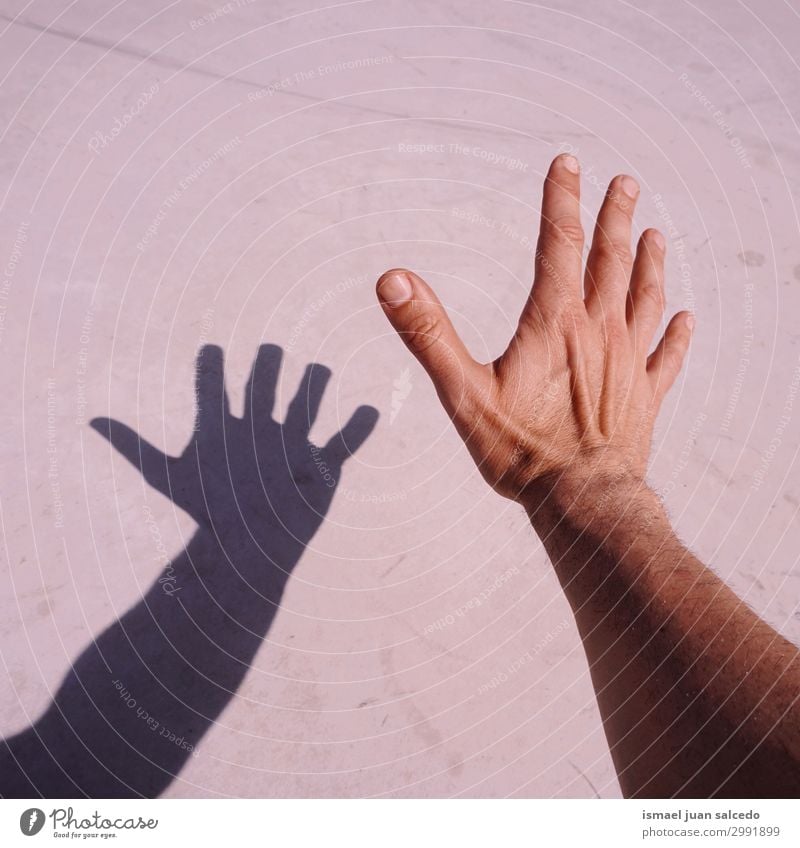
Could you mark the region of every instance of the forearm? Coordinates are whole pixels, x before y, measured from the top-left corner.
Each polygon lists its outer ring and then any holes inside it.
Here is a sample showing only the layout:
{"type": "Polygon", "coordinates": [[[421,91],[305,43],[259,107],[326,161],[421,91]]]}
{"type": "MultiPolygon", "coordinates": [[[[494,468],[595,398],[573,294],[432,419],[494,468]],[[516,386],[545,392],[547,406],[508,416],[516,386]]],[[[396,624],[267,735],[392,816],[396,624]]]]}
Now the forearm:
{"type": "Polygon", "coordinates": [[[592,480],[578,478],[543,481],[531,498],[528,510],[534,527],[545,544],[581,632],[610,746],[625,794],[658,796],[757,795],[794,795],[800,793],[800,717],[800,663],[797,649],[768,626],[677,540],[658,498],[643,484],[625,474],[592,480]]]}
{"type": "Polygon", "coordinates": [[[11,797],[43,796],[48,797],[155,797],[169,784],[237,690],[275,614],[288,575],[296,559],[293,541],[276,536],[270,548],[262,550],[242,537],[222,542],[202,530],[170,565],[142,599],[84,650],[61,684],[52,704],[33,727],[8,740],[0,753],[0,795],[11,797]]]}

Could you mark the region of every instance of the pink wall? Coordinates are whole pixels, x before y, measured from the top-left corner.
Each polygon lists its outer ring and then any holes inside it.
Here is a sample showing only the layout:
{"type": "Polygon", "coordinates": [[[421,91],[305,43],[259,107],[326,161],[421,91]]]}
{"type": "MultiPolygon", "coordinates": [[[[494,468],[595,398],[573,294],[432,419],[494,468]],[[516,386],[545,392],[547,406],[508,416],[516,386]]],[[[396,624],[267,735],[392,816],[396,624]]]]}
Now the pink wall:
{"type": "MultiPolygon", "coordinates": [[[[374,301],[373,282],[388,266],[412,266],[436,286],[476,356],[493,358],[511,333],[529,283],[542,173],[555,153],[569,149],[582,159],[587,227],[610,177],[623,169],[642,182],[637,227],[659,226],[670,241],[668,291],[671,307],[695,309],[699,323],[687,366],[659,421],[652,471],[683,537],[783,634],[798,640],[796,553],[800,541],[797,410],[799,293],[797,127],[788,107],[800,97],[800,77],[790,46],[800,25],[788,6],[556,2],[557,10],[510,2],[351,2],[317,11],[307,2],[184,3],[69,4],[51,1],[26,7],[0,36],[3,103],[0,322],[3,370],[1,652],[12,685],[0,688],[2,732],[11,736],[38,720],[80,652],[145,594],[194,534],[195,521],[155,490],[88,423],[109,415],[175,455],[192,435],[194,356],[205,342],[223,347],[232,411],[242,414],[247,376],[259,344],[271,342],[285,351],[275,407],[282,417],[308,361],[323,363],[333,372],[311,439],[324,443],[361,403],[380,411],[378,425],[346,468],[327,516],[291,575],[277,614],[244,677],[165,793],[172,796],[618,796],[618,790],[575,627],[545,558],[521,511],[484,487],[421,371],[393,335],[374,301]]],[[[131,694],[159,722],[156,695],[148,688],[131,694]]],[[[165,678],[166,690],[180,694],[181,681],[165,678]]]]}

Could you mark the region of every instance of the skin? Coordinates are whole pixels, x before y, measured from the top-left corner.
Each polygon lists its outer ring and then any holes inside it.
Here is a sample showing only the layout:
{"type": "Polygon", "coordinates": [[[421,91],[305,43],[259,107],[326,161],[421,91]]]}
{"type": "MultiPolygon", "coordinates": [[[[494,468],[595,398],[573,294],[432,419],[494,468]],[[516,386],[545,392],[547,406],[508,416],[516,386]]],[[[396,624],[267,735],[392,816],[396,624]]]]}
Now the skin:
{"type": "Polygon", "coordinates": [[[440,399],[485,479],[497,492],[522,504],[549,554],[581,634],[609,745],[623,792],[627,797],[794,797],[800,795],[800,652],[755,614],[677,539],[658,496],[644,482],[654,425],[662,400],[680,372],[695,321],[686,311],[675,314],[653,350],[651,346],[664,314],[664,237],[655,229],[646,230],[632,253],[630,226],[639,189],[635,179],[622,175],[613,179],[602,204],[584,268],[579,164],[567,154],[554,159],[545,180],[533,286],[507,350],[495,361],[484,365],[472,359],[433,291],[420,277],[403,269],[390,270],[378,280],[377,295],[388,319],[432,379],[440,399]]]}

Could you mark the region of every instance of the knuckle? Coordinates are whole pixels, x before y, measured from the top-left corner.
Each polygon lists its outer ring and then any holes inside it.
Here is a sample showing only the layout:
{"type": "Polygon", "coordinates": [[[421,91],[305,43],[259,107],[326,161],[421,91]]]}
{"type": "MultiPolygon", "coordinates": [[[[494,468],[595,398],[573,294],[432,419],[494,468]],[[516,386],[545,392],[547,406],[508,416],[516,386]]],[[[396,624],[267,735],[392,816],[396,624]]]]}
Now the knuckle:
{"type": "Polygon", "coordinates": [[[629,244],[618,242],[612,244],[612,254],[616,260],[625,266],[630,266],[633,261],[633,255],[629,244]]]}
{"type": "Polygon", "coordinates": [[[434,313],[427,311],[418,313],[410,318],[405,329],[406,343],[413,353],[420,354],[425,352],[439,341],[442,335],[442,323],[434,313]]]}
{"type": "Polygon", "coordinates": [[[584,238],[584,232],[578,217],[573,215],[563,215],[552,219],[547,219],[542,226],[542,238],[547,242],[571,246],[582,245],[584,238]]]}
{"type": "Polygon", "coordinates": [[[682,340],[674,335],[665,337],[664,346],[664,360],[670,366],[679,366],[683,359],[683,355],[685,348],[682,340]]]}
{"type": "Polygon", "coordinates": [[[466,383],[463,387],[458,399],[454,414],[456,419],[472,430],[479,428],[483,425],[486,414],[486,405],[485,400],[470,383],[466,383]]]}
{"type": "Polygon", "coordinates": [[[629,244],[623,241],[614,240],[606,237],[600,239],[596,245],[594,251],[596,259],[604,263],[611,264],[616,266],[621,265],[625,267],[631,266],[633,262],[633,255],[629,244]]]}
{"type": "Polygon", "coordinates": [[[643,307],[655,309],[659,312],[663,312],[665,308],[665,302],[663,288],[655,282],[651,282],[640,285],[636,292],[635,304],[641,308],[643,307]]]}
{"type": "Polygon", "coordinates": [[[669,375],[676,375],[681,369],[683,358],[682,354],[678,351],[672,350],[667,353],[665,357],[665,366],[664,371],[669,375]]]}

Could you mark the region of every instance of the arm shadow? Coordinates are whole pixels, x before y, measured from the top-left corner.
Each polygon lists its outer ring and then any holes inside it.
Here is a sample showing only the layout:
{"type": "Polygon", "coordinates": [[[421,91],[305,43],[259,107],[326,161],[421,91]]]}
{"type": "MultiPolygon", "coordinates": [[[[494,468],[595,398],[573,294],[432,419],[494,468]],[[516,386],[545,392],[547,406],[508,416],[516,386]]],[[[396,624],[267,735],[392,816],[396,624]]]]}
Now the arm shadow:
{"type": "Polygon", "coordinates": [[[317,364],[309,365],[282,424],[272,416],[282,350],[272,344],[259,348],[247,386],[244,418],[231,416],[224,384],[222,350],[206,345],[198,355],[196,374],[197,418],[191,440],[180,457],[168,457],[123,424],[111,419],[94,419],[91,426],[143,473],[147,482],[187,512],[198,526],[186,549],[170,563],[140,601],[87,646],[70,669],[45,713],[28,729],[0,743],[0,797],[156,797],[168,787],[240,686],[277,612],[288,577],[329,510],[344,461],[368,438],[379,416],[373,407],[360,406],[344,427],[321,448],[308,440],[331,371],[317,364]]]}

